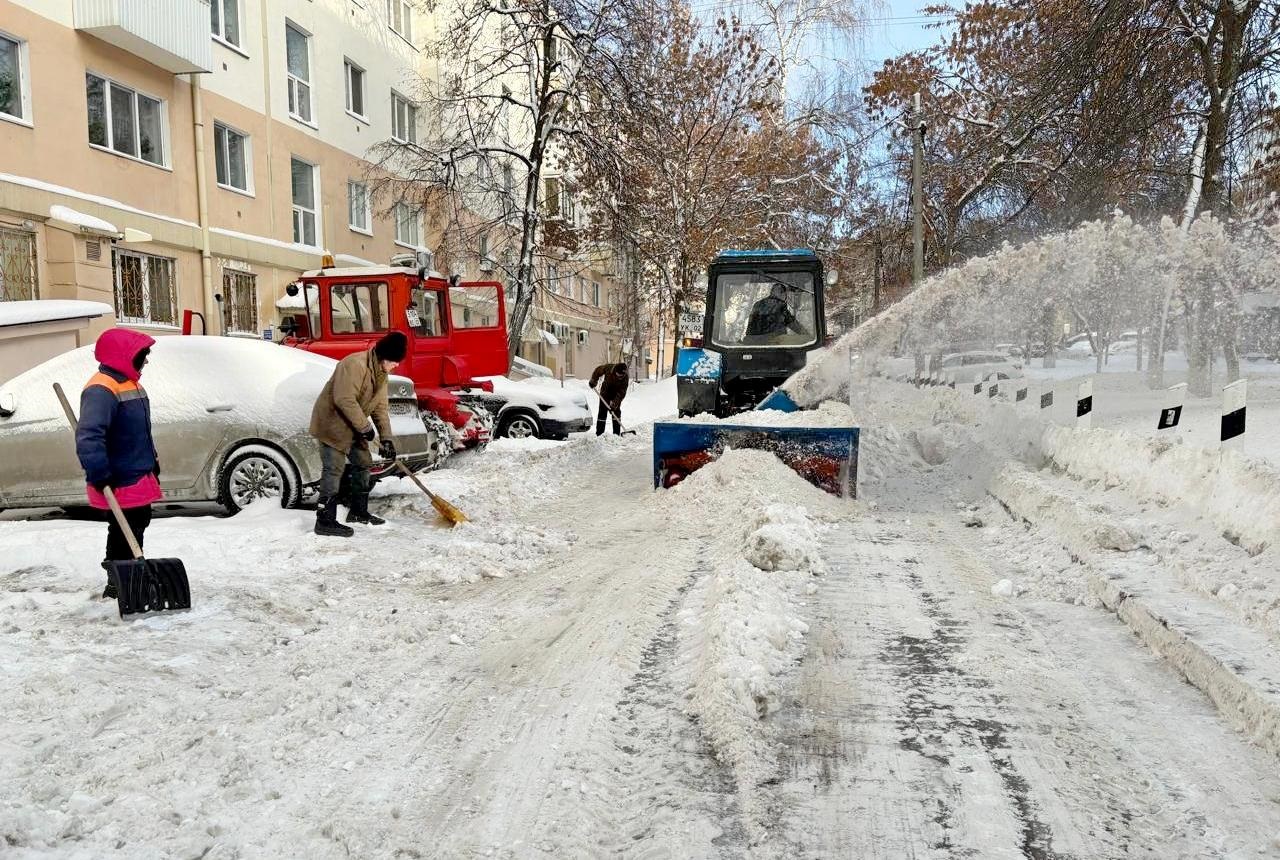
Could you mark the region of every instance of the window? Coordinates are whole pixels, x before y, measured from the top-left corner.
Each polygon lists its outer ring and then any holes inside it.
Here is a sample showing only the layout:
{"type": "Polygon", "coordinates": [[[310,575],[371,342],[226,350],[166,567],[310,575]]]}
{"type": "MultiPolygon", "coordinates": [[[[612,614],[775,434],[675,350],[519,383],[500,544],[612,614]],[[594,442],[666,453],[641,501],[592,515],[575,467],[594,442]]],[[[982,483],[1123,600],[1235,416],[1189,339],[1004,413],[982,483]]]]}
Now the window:
{"type": "Polygon", "coordinates": [[[291,176],[293,208],[293,242],[315,247],[317,234],[316,177],[316,167],[295,157],[291,159],[291,176]]]}
{"type": "Polygon", "coordinates": [[[365,71],[348,59],[344,61],[344,75],[346,90],[346,111],[360,118],[365,118],[364,99],[364,83],[365,71]]]}
{"type": "Polygon", "coordinates": [[[504,203],[509,210],[514,209],[515,205],[515,196],[514,173],[513,167],[509,164],[505,164],[502,169],[502,180],[504,203]]]}
{"type": "Polygon", "coordinates": [[[575,209],[573,194],[569,188],[562,183],[561,186],[561,198],[559,211],[563,218],[571,225],[576,224],[575,209]]]}
{"type": "Polygon", "coordinates": [[[376,283],[342,284],[331,286],[331,331],[335,334],[353,333],[360,334],[383,331],[389,328],[388,311],[388,285],[384,282],[376,283]]]}
{"type": "Polygon", "coordinates": [[[248,193],[250,189],[249,148],[247,136],[216,121],[214,125],[215,144],[216,180],[218,185],[248,193]]]}
{"type": "Polygon", "coordinates": [[[443,290],[415,288],[411,290],[412,306],[406,310],[406,321],[418,337],[436,337],[443,334],[443,329],[441,324],[442,312],[443,290]]]}
{"type": "Polygon", "coordinates": [[[35,232],[0,226],[0,301],[34,300],[39,298],[37,274],[35,232]]]}
{"type": "Polygon", "coordinates": [[[231,333],[258,334],[256,276],[251,273],[233,270],[224,270],[222,282],[222,303],[224,331],[231,333]]]}
{"type": "Polygon", "coordinates": [[[552,217],[560,216],[560,205],[561,201],[560,182],[558,178],[546,178],[545,183],[544,199],[548,215],[552,217]]]}
{"type": "Polygon", "coordinates": [[[415,248],[421,245],[421,219],[419,210],[405,203],[396,203],[394,208],[395,228],[395,243],[415,248]]]}
{"type": "Polygon", "coordinates": [[[102,77],[90,73],[86,76],[89,141],[91,145],[111,150],[119,154],[162,166],[166,165],[165,140],[165,102],[142,94],[102,77]]]}
{"type": "Polygon", "coordinates": [[[212,33],[215,38],[237,48],[241,47],[240,30],[240,0],[210,0],[212,33]]]}
{"type": "Polygon", "coordinates": [[[552,265],[548,265],[547,270],[547,275],[549,288],[552,293],[560,293],[558,266],[552,265]]]}
{"type": "Polygon", "coordinates": [[[481,308],[497,308],[498,288],[491,286],[481,287],[450,287],[450,304],[452,311],[452,324],[454,329],[489,327],[489,316],[481,314],[481,308]],[[473,312],[471,306],[477,306],[473,312]]]}
{"type": "Polygon", "coordinates": [[[24,75],[26,63],[26,44],[0,33],[0,116],[22,120],[29,120],[28,99],[28,83],[24,75]]]}
{"type": "Polygon", "coordinates": [[[349,180],[348,185],[349,223],[350,230],[372,234],[371,228],[370,203],[367,186],[365,183],[349,180]]]}
{"type": "Polygon", "coordinates": [[[766,278],[750,273],[727,273],[718,275],[713,286],[715,316],[711,341],[713,345],[732,348],[747,346],[755,348],[793,347],[806,346],[815,342],[816,323],[812,272],[792,272],[766,278]]]}
{"type": "Polygon", "coordinates": [[[177,325],[175,259],[113,248],[113,269],[116,315],[119,323],[136,324],[177,325]]]}
{"type": "Polygon", "coordinates": [[[286,46],[288,82],[288,109],[291,116],[305,123],[312,124],[312,114],[309,64],[309,35],[297,28],[291,23],[286,23],[286,46]]]}
{"type": "Polygon", "coordinates": [[[601,307],[601,286],[599,282],[592,281],[592,304],[596,307],[601,307]]]}
{"type": "Polygon", "coordinates": [[[394,140],[404,143],[416,143],[416,107],[409,101],[392,90],[392,115],[393,119],[392,136],[394,140]]]}
{"type": "Polygon", "coordinates": [[[390,28],[399,35],[408,41],[412,42],[412,6],[410,0],[387,0],[387,15],[390,28]]]}

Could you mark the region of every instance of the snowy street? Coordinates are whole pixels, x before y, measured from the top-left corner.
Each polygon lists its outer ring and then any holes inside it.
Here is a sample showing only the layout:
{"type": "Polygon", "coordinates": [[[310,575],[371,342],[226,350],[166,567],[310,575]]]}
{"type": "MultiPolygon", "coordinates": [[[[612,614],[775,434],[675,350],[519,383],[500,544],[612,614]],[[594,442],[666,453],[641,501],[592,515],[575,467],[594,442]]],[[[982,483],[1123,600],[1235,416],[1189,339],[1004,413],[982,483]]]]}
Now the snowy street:
{"type": "Polygon", "coordinates": [[[428,477],[428,484],[467,510],[474,522],[447,532],[407,481],[379,488],[378,508],[392,523],[343,543],[309,534],[311,513],[258,505],[234,518],[164,517],[147,537],[153,554],[183,556],[193,576],[194,610],[121,623],[95,592],[101,524],[54,519],[1,522],[4,743],[0,750],[0,831],[11,856],[597,857],[1280,857],[1280,776],[1265,725],[1235,723],[1106,608],[1089,583],[1114,576],[1160,576],[1165,598],[1213,603],[1228,648],[1260,643],[1256,673],[1274,668],[1275,618],[1247,600],[1215,596],[1182,567],[1210,552],[1234,566],[1265,562],[1174,510],[1154,511],[1064,474],[1023,466],[1030,432],[1000,404],[874,380],[866,387],[859,501],[841,501],[814,489],[762,451],[731,452],[671,491],[651,491],[648,427],[637,436],[495,443],[489,451],[428,477]],[[1037,514],[1036,498],[1088,496],[1092,521],[1037,514]],[[1179,521],[1187,540],[1168,545],[1160,516],[1179,521]]]}

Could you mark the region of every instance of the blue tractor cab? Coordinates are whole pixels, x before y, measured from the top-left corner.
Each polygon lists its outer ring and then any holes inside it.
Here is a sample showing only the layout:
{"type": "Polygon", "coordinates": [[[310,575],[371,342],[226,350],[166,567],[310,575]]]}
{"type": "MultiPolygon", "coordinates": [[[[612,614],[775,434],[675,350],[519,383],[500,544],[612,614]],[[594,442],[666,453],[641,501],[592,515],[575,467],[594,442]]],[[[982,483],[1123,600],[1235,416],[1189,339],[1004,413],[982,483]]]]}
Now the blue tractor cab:
{"type": "Polygon", "coordinates": [[[805,365],[807,353],[825,343],[824,274],[822,261],[809,249],[781,250],[722,250],[709,265],[702,348],[681,348],[677,360],[678,407],[681,417],[707,412],[723,417],[762,406],[790,411],[796,407],[777,387],[805,365]]]}

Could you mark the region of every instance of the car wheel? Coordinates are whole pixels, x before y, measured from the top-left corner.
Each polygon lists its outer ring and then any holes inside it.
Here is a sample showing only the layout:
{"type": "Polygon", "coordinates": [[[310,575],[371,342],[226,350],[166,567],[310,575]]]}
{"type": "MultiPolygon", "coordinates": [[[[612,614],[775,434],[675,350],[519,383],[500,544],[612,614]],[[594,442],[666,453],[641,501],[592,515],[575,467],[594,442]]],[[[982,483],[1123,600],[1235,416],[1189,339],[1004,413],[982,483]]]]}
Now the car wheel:
{"type": "Polygon", "coordinates": [[[497,435],[515,439],[540,438],[540,425],[537,419],[529,413],[523,412],[517,412],[505,418],[500,427],[497,435]]]}
{"type": "Polygon", "coordinates": [[[275,449],[260,445],[249,445],[236,449],[226,460],[219,477],[219,502],[233,515],[259,498],[278,498],[282,507],[292,507],[298,503],[299,487],[296,470],[288,457],[275,449]]]}

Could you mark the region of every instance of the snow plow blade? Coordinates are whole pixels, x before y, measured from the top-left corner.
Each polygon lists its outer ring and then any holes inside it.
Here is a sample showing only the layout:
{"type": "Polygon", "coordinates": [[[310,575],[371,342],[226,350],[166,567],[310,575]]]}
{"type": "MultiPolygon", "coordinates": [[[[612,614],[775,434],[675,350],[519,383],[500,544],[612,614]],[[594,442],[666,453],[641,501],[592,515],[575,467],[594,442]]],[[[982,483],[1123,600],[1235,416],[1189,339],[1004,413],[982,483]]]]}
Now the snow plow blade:
{"type": "Polygon", "coordinates": [[[667,488],[677,484],[694,471],[719,457],[724,450],[749,448],[772,452],[786,465],[806,480],[825,491],[841,497],[855,497],[859,429],[854,427],[842,428],[771,427],[723,424],[673,422],[659,422],[654,425],[654,443],[653,462],[655,488],[667,488]]]}

